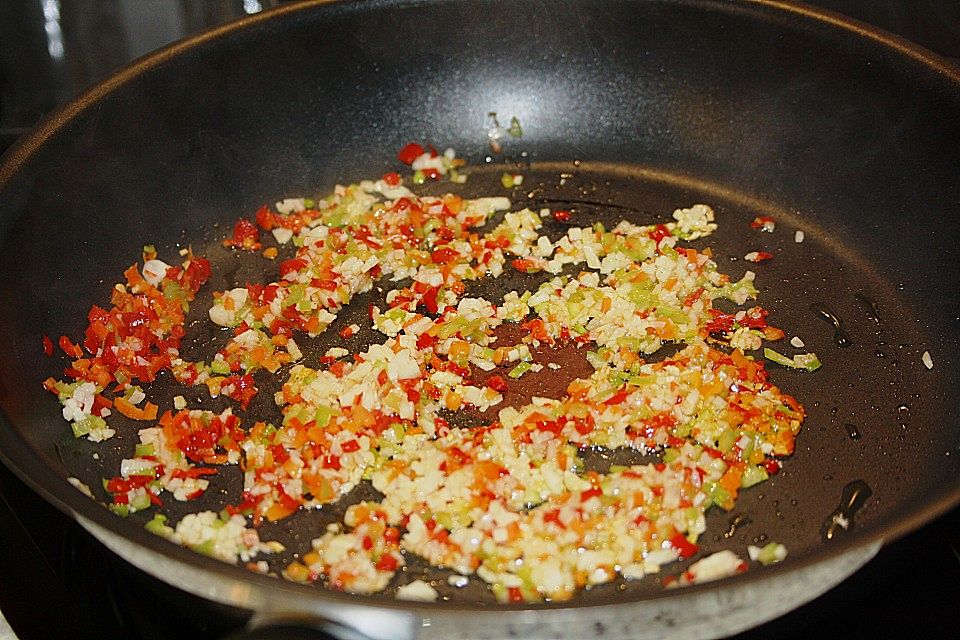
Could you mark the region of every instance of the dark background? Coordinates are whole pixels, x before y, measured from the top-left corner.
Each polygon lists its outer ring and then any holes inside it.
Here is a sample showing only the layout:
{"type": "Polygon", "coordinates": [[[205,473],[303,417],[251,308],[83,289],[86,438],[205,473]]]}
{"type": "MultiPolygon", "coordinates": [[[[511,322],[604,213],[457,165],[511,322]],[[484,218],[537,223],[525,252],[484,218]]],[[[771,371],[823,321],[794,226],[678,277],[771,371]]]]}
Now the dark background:
{"type": "MultiPolygon", "coordinates": [[[[194,599],[140,574],[107,552],[81,528],[38,497],[5,468],[0,465],[0,610],[19,638],[158,638],[219,637],[243,625],[247,614],[194,599]]],[[[39,122],[44,115],[134,59],[168,43],[208,27],[281,4],[281,0],[5,0],[0,3],[0,153],[39,122]]],[[[784,617],[738,636],[739,640],[758,639],[921,637],[954,637],[960,625],[960,509],[956,509],[923,528],[885,547],[865,568],[822,597],[784,617]]],[[[812,3],[894,32],[960,65],[960,0],[824,0],[812,3]]]]}

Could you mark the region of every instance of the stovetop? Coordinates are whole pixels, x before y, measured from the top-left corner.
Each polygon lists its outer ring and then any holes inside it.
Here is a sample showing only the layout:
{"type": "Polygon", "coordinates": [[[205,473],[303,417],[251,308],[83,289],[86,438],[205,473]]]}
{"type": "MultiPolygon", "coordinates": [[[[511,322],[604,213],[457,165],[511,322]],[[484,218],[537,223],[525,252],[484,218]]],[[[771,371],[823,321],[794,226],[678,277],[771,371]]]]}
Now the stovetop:
{"type": "MultiPolygon", "coordinates": [[[[201,601],[142,574],[111,554],[78,525],[45,502],[5,468],[0,465],[0,640],[48,638],[218,638],[244,627],[248,613],[201,601]]],[[[36,124],[43,115],[135,58],[169,42],[214,25],[281,4],[282,0],[167,1],[163,0],[36,0],[0,3],[0,152],[36,124]]],[[[798,640],[802,638],[952,637],[960,622],[960,509],[955,509],[919,530],[883,548],[874,560],[833,590],[792,613],[738,636],[737,640],[798,640]]],[[[898,33],[946,57],[960,61],[960,3],[955,0],[824,0],[813,3],[898,33]]]]}

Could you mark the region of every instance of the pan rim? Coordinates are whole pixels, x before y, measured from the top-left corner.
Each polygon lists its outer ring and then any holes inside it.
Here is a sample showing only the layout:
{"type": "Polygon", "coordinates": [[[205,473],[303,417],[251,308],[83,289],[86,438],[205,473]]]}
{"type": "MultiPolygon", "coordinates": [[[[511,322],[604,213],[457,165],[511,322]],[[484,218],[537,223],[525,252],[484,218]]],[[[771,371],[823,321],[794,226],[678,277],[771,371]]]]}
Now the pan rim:
{"type": "MultiPolygon", "coordinates": [[[[121,531],[123,537],[178,562],[199,565],[209,571],[259,587],[295,592],[326,600],[415,612],[460,611],[492,612],[498,616],[569,609],[588,610],[676,597],[680,594],[696,594],[727,585],[741,585],[757,579],[784,574],[836,558],[881,539],[885,545],[960,505],[960,480],[944,487],[921,505],[911,505],[894,519],[868,524],[826,548],[799,559],[734,576],[715,583],[692,585],[680,591],[667,591],[620,597],[609,603],[572,601],[525,605],[480,604],[471,602],[437,603],[398,602],[389,597],[347,594],[258,575],[195,553],[149,534],[131,521],[118,521],[115,515],[93,503],[78,491],[56,495],[39,484],[36,478],[61,481],[65,479],[48,467],[14,428],[4,413],[0,413],[0,460],[43,498],[76,520],[77,513],[110,530],[121,531]]],[[[167,46],[129,64],[114,75],[48,115],[40,125],[18,141],[0,160],[0,191],[46,142],[97,104],[129,82],[179,56],[258,25],[290,15],[317,10],[363,12],[375,6],[425,4],[414,0],[364,0],[355,4],[344,0],[307,0],[301,3],[286,5],[207,30],[167,46]]],[[[764,20],[793,18],[808,28],[831,30],[866,41],[937,76],[960,94],[960,68],[922,47],[883,30],[827,10],[779,0],[749,0],[735,4],[719,0],[658,0],[660,4],[702,5],[712,11],[738,12],[764,20]]]]}

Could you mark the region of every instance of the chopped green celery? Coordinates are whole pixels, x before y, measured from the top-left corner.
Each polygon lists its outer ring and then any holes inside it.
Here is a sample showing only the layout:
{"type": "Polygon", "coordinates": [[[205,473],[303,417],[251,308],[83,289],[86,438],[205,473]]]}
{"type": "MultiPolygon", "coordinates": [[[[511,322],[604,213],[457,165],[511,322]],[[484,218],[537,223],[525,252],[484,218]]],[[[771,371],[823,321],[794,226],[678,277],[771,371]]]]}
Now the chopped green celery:
{"type": "Polygon", "coordinates": [[[602,234],[600,239],[602,248],[605,253],[609,253],[614,246],[617,242],[617,236],[610,232],[606,232],[602,234]]]}
{"type": "Polygon", "coordinates": [[[325,224],[331,227],[339,227],[344,225],[347,219],[347,210],[342,204],[339,205],[324,217],[325,224]]]}
{"type": "Polygon", "coordinates": [[[651,256],[649,243],[644,243],[640,237],[628,237],[622,250],[628,257],[637,262],[643,262],[651,256]]]}
{"type": "Polygon", "coordinates": [[[399,322],[404,321],[409,314],[406,310],[400,307],[397,307],[390,309],[382,314],[386,318],[392,321],[399,322]]]}
{"type": "Polygon", "coordinates": [[[166,279],[164,279],[162,283],[162,295],[169,300],[176,301],[180,301],[182,306],[186,309],[187,301],[182,288],[177,282],[166,279]]]}
{"type": "Polygon", "coordinates": [[[760,483],[768,479],[768,474],[766,470],[759,466],[752,465],[746,467],[741,478],[741,488],[747,488],[760,483]]]}
{"type": "Polygon", "coordinates": [[[522,128],[519,121],[516,117],[512,117],[511,119],[509,128],[507,130],[508,135],[515,138],[519,138],[523,136],[522,128]]]}
{"type": "Polygon", "coordinates": [[[392,423],[388,429],[384,432],[383,436],[389,436],[392,441],[398,443],[402,442],[405,435],[405,429],[401,423],[392,423]]]}
{"type": "Polygon", "coordinates": [[[268,423],[264,429],[262,434],[265,440],[271,439],[277,433],[277,429],[272,423],[268,423]]]}
{"type": "Polygon", "coordinates": [[[717,447],[720,451],[726,453],[730,451],[737,440],[738,434],[730,429],[726,429],[719,435],[717,447]]]}
{"type": "Polygon", "coordinates": [[[609,441],[609,435],[604,431],[598,429],[592,432],[591,437],[592,443],[596,446],[606,446],[609,441]]]}
{"type": "MultiPolygon", "coordinates": [[[[455,319],[448,322],[443,323],[437,331],[437,337],[440,339],[445,339],[453,336],[460,330],[463,325],[463,321],[460,319],[455,319]]],[[[437,298],[441,297],[443,290],[442,288],[438,291],[437,298]]]]}
{"type": "Polygon", "coordinates": [[[231,370],[230,365],[226,362],[222,360],[218,360],[214,359],[210,364],[210,372],[219,375],[226,375],[230,374],[231,370]]]}
{"type": "Polygon", "coordinates": [[[608,383],[616,389],[618,389],[626,383],[630,377],[627,373],[622,371],[612,370],[608,377],[608,383]]]}
{"type": "Polygon", "coordinates": [[[87,419],[84,419],[80,421],[75,421],[71,423],[72,432],[75,438],[79,438],[84,436],[90,433],[90,425],[87,419]]]}
{"type": "Polygon", "coordinates": [[[107,505],[109,509],[116,514],[122,517],[127,517],[129,514],[129,507],[125,504],[121,504],[111,503],[107,505]]]}
{"type": "Polygon", "coordinates": [[[128,400],[137,392],[143,393],[143,389],[136,385],[133,385],[125,389],[123,394],[123,398],[128,400]]]}
{"type": "Polygon", "coordinates": [[[513,379],[517,379],[518,378],[531,369],[531,364],[527,362],[520,362],[517,366],[508,373],[508,376],[513,379]]]}
{"type": "Polygon", "coordinates": [[[214,540],[206,540],[204,542],[189,546],[192,550],[203,555],[212,556],[214,549],[214,540]]]}
{"type": "Polygon", "coordinates": [[[501,583],[493,583],[490,587],[495,597],[498,602],[504,602],[508,601],[509,597],[508,589],[501,583]]]}
{"type": "Polygon", "coordinates": [[[145,254],[156,254],[156,250],[154,245],[150,244],[148,244],[143,246],[142,251],[145,254]]]}
{"type": "Polygon", "coordinates": [[[786,547],[783,544],[775,542],[771,542],[761,548],[755,559],[764,565],[774,564],[780,562],[786,557],[787,553],[786,547]]]}
{"type": "Polygon", "coordinates": [[[150,507],[151,502],[148,494],[144,493],[142,494],[138,494],[134,496],[130,503],[130,507],[138,511],[144,510],[150,507]]]}
{"type": "Polygon", "coordinates": [[[710,499],[712,503],[723,508],[731,501],[731,497],[728,491],[722,487],[719,483],[711,481],[706,481],[703,486],[704,491],[710,499]]]}
{"type": "Polygon", "coordinates": [[[443,512],[437,512],[434,516],[438,523],[449,531],[453,531],[459,529],[469,526],[472,522],[468,509],[463,501],[455,501],[450,505],[452,510],[443,512]]]}
{"type": "Polygon", "coordinates": [[[625,471],[629,469],[629,466],[623,465],[611,465],[610,469],[610,473],[619,473],[625,471]]]}
{"type": "MultiPolygon", "coordinates": [[[[659,248],[661,254],[665,256],[673,258],[677,256],[678,252],[672,247],[664,245],[660,245],[659,248]]],[[[670,232],[675,236],[674,230],[670,232]]]]}
{"type": "Polygon", "coordinates": [[[734,300],[738,297],[738,293],[742,295],[746,299],[750,299],[755,298],[757,294],[757,290],[753,282],[749,280],[742,279],[739,281],[730,283],[716,290],[714,297],[721,297],[730,300],[734,300]]]}
{"type": "Polygon", "coordinates": [[[658,317],[669,319],[678,324],[687,324],[689,320],[686,314],[682,310],[670,307],[660,307],[656,309],[655,314],[658,317]]]}
{"type": "Polygon", "coordinates": [[[420,185],[424,184],[426,181],[426,177],[422,170],[416,170],[412,176],[412,180],[413,184],[420,185]]]}
{"type": "Polygon", "coordinates": [[[290,405],[290,409],[283,415],[283,422],[284,426],[289,426],[292,420],[296,419],[302,423],[306,423],[313,419],[313,414],[307,405],[304,404],[300,405],[290,405]]]}
{"type": "Polygon", "coordinates": [[[658,299],[655,293],[650,290],[642,289],[638,287],[631,289],[628,295],[629,300],[640,309],[648,309],[656,307],[658,299]]]}
{"type": "Polygon", "coordinates": [[[155,477],[156,473],[155,467],[149,466],[134,472],[129,473],[131,476],[150,477],[155,477]]]}
{"type": "Polygon", "coordinates": [[[72,397],[80,383],[81,382],[66,383],[62,381],[56,381],[55,386],[58,393],[58,397],[62,404],[67,399],[72,397]]]}
{"type": "Polygon", "coordinates": [[[655,384],[657,381],[657,375],[633,375],[626,380],[632,385],[639,387],[655,384]]]}
{"type": "Polygon", "coordinates": [[[98,416],[93,415],[89,415],[80,421],[71,423],[71,425],[74,436],[78,438],[88,434],[92,431],[102,429],[107,426],[104,419],[98,416]]]}
{"type": "Polygon", "coordinates": [[[514,187],[515,184],[514,175],[506,172],[502,174],[500,182],[504,188],[509,189],[514,187]]]}
{"type": "Polygon", "coordinates": [[[678,424],[672,429],[671,433],[674,437],[681,438],[688,438],[691,432],[692,422],[686,422],[678,424]]]}
{"type": "Polygon", "coordinates": [[[804,370],[810,372],[814,371],[820,367],[821,363],[815,353],[798,354],[790,358],[770,348],[764,348],[764,357],[773,362],[789,368],[804,370]]]}
{"type": "Polygon", "coordinates": [[[676,460],[680,454],[679,450],[674,448],[667,448],[663,450],[662,458],[664,463],[669,464],[676,460]]]}
{"type": "Polygon", "coordinates": [[[305,292],[305,285],[297,283],[289,286],[287,290],[287,294],[282,303],[282,307],[290,306],[299,303],[304,298],[305,292]]]}
{"type": "Polygon", "coordinates": [[[321,405],[316,408],[314,419],[319,426],[325,426],[330,421],[331,417],[337,413],[335,409],[322,405],[321,405]]]}
{"type": "Polygon", "coordinates": [[[309,198],[305,198],[304,201],[304,207],[308,209],[312,209],[316,207],[316,203],[313,199],[309,198]]]}
{"type": "Polygon", "coordinates": [[[597,353],[593,351],[587,351],[585,355],[588,362],[596,369],[600,369],[605,363],[602,357],[597,353]]]}
{"type": "Polygon", "coordinates": [[[157,514],[145,524],[145,529],[151,533],[158,536],[165,537],[171,533],[172,529],[166,524],[167,520],[166,516],[162,514],[157,514]]]}

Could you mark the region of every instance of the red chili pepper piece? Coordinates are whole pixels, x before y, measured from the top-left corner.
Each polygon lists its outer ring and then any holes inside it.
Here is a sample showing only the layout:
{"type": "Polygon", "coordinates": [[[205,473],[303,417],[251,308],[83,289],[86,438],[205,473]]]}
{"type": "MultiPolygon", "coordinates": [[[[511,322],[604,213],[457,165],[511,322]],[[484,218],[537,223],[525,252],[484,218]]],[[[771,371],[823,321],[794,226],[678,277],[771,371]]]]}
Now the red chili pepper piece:
{"type": "Polygon", "coordinates": [[[604,400],[604,404],[610,406],[617,405],[621,403],[628,397],[629,393],[628,389],[625,387],[618,391],[612,396],[605,401],[604,400]]]}
{"type": "Polygon", "coordinates": [[[511,264],[516,270],[527,273],[533,273],[539,271],[539,267],[535,261],[525,258],[519,258],[511,261],[511,264]]]}
{"type": "Polygon", "coordinates": [[[571,212],[566,210],[558,210],[552,212],[552,216],[555,220],[563,222],[569,221],[572,216],[571,212]]]}
{"type": "Polygon", "coordinates": [[[282,261],[279,266],[280,276],[282,279],[289,274],[294,273],[306,267],[308,261],[298,258],[282,261]]]}
{"type": "Polygon", "coordinates": [[[254,251],[261,247],[260,238],[260,234],[256,224],[242,217],[235,223],[232,237],[224,242],[224,246],[254,251]]]}
{"type": "Polygon", "coordinates": [[[765,251],[755,251],[747,254],[745,258],[748,262],[759,263],[765,261],[770,260],[774,257],[773,254],[765,251]]]}
{"type": "Polygon", "coordinates": [[[768,228],[772,225],[775,225],[775,221],[773,217],[769,216],[756,216],[750,224],[751,227],[755,229],[761,229],[768,228]]]}
{"type": "Polygon", "coordinates": [[[399,564],[396,558],[390,554],[384,554],[378,561],[375,566],[376,570],[386,572],[395,571],[399,564]]]}
{"type": "Polygon", "coordinates": [[[672,235],[669,230],[665,225],[661,224],[656,226],[653,230],[648,233],[649,237],[655,241],[659,245],[663,239],[672,235]]]}
{"type": "Polygon", "coordinates": [[[507,391],[508,387],[507,383],[502,376],[494,375],[487,378],[484,383],[484,385],[500,393],[507,391]]]}
{"type": "Polygon", "coordinates": [[[682,534],[678,533],[671,538],[669,542],[673,548],[677,551],[681,558],[688,558],[696,554],[699,550],[698,546],[692,543],[682,534]]]}
{"type": "Polygon", "coordinates": [[[593,488],[586,490],[581,493],[580,501],[585,502],[591,498],[596,497],[602,495],[602,490],[598,487],[593,487],[593,488]]]}
{"type": "Polygon", "coordinates": [[[398,160],[404,164],[411,165],[415,159],[424,154],[425,150],[422,146],[414,142],[410,142],[401,149],[398,154],[398,160]]]}
{"type": "Polygon", "coordinates": [[[448,246],[444,246],[432,252],[431,257],[432,262],[436,264],[448,264],[456,260],[460,254],[454,249],[448,246]]]}

